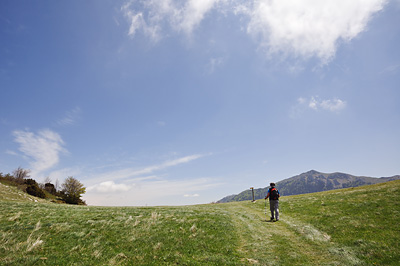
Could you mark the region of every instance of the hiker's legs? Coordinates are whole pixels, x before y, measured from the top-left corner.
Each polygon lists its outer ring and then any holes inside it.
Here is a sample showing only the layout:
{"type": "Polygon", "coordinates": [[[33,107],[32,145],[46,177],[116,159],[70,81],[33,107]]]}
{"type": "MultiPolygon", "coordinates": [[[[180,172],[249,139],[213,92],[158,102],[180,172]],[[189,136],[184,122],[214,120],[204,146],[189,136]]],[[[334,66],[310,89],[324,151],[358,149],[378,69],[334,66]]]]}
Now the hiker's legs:
{"type": "Polygon", "coordinates": [[[279,220],[279,200],[276,200],[275,207],[274,205],[275,211],[275,219],[278,220],[279,220]]]}
{"type": "Polygon", "coordinates": [[[279,220],[279,200],[270,200],[270,207],[271,215],[271,219],[274,219],[279,220]]]}
{"type": "Polygon", "coordinates": [[[274,219],[274,211],[275,207],[274,209],[275,204],[274,206],[274,200],[270,200],[269,202],[270,204],[271,218],[272,219],[274,219]]]}

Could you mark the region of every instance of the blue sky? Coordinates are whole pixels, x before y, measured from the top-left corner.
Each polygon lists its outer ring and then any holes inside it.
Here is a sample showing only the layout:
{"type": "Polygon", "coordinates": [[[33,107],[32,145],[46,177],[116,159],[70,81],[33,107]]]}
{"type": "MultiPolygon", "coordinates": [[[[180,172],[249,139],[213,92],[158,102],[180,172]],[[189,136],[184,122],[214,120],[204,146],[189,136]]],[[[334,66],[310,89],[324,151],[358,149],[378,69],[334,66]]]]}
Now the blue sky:
{"type": "Polygon", "coordinates": [[[47,177],[60,183],[68,176],[74,176],[88,188],[84,198],[89,205],[176,205],[208,203],[252,187],[265,187],[272,181],[278,181],[314,169],[325,173],[336,172],[378,177],[400,174],[400,1],[368,0],[287,1],[193,0],[102,1],[13,1],[0,1],[0,172],[10,173],[19,166],[31,170],[31,176],[41,182],[47,177]]]}

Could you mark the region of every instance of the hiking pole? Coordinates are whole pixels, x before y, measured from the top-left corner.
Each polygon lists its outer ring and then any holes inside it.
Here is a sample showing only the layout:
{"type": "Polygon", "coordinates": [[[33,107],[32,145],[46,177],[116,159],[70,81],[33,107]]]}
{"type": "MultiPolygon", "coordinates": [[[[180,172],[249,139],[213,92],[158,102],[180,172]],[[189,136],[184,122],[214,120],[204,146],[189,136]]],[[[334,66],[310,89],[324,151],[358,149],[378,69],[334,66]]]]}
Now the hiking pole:
{"type": "Polygon", "coordinates": [[[266,221],[268,221],[268,220],[267,217],[268,219],[267,214],[267,203],[266,202],[267,202],[265,198],[265,204],[264,212],[266,216],[266,221]]]}

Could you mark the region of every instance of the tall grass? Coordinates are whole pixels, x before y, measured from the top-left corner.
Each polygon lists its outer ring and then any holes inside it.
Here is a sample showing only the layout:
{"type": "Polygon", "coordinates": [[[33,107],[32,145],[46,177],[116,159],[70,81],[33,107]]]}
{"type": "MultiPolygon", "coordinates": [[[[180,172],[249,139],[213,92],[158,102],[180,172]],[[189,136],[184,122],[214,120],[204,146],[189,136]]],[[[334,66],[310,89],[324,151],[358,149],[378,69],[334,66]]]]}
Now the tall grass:
{"type": "Polygon", "coordinates": [[[154,208],[110,208],[69,206],[65,205],[0,202],[1,213],[0,228],[0,264],[13,265],[32,265],[36,263],[45,262],[50,265],[148,265],[173,264],[196,265],[228,265],[235,264],[240,260],[236,251],[237,237],[228,216],[224,211],[206,207],[154,208]]]}

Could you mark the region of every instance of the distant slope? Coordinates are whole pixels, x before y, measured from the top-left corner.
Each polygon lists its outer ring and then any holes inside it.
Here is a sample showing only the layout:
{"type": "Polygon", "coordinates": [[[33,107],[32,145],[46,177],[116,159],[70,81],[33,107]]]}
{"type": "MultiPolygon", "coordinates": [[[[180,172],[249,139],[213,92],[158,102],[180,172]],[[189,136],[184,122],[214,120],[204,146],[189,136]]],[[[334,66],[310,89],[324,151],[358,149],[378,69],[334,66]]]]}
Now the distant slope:
{"type": "MultiPolygon", "coordinates": [[[[398,180],[400,179],[400,174],[392,177],[372,178],[374,177],[355,176],[348,174],[338,172],[327,174],[312,170],[307,172],[281,181],[276,183],[277,187],[282,195],[286,196],[317,192],[343,188],[356,187],[366,185],[370,185],[389,181],[398,180]]],[[[252,194],[251,190],[246,190],[236,195],[230,195],[218,201],[219,203],[248,200],[252,200],[252,194]]],[[[267,193],[268,187],[253,190],[255,194],[255,199],[261,199],[265,197],[267,193]]]]}

